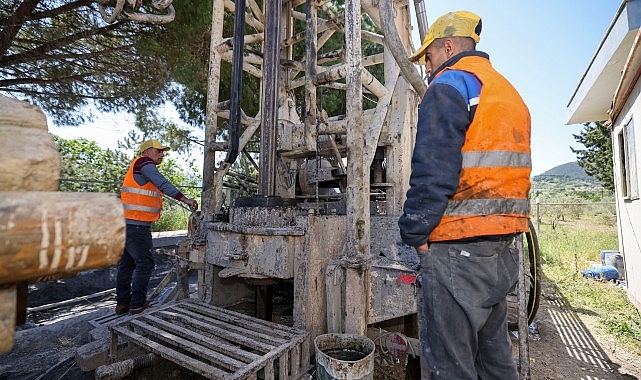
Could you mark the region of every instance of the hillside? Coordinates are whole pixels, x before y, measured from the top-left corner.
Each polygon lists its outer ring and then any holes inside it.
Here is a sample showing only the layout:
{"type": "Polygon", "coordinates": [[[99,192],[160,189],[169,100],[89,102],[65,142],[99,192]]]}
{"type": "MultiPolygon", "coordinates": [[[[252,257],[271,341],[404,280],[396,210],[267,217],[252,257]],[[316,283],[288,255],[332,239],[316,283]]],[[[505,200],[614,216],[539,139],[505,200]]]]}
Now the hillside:
{"type": "Polygon", "coordinates": [[[578,197],[593,201],[596,200],[602,201],[604,196],[612,195],[610,192],[604,191],[603,187],[597,179],[586,174],[585,170],[579,166],[577,162],[570,162],[555,167],[543,173],[532,178],[532,196],[537,197],[541,196],[546,197],[560,198],[569,197],[578,197]]]}
{"type": "Polygon", "coordinates": [[[548,179],[555,178],[563,178],[571,180],[577,180],[591,182],[595,182],[596,179],[586,174],[585,170],[579,166],[576,161],[563,164],[555,167],[541,174],[533,177],[535,181],[548,179]]]}

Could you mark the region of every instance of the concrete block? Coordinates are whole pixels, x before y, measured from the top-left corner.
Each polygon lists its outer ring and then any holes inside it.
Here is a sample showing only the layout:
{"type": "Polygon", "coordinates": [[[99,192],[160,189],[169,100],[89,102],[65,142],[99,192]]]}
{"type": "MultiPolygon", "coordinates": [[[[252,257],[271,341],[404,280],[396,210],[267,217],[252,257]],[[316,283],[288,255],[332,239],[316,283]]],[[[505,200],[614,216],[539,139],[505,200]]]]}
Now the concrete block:
{"type": "Polygon", "coordinates": [[[109,359],[109,349],[110,343],[108,339],[104,339],[91,342],[80,347],[76,351],[76,361],[83,372],[91,371],[102,365],[107,364],[109,359]]]}

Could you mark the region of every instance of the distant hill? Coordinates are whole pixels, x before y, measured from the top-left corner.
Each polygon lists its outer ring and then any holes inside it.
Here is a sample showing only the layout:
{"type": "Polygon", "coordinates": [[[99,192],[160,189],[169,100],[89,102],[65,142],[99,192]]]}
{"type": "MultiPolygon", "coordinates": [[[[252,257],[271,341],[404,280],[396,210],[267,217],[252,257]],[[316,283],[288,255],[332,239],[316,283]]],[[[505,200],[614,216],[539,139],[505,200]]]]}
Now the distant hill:
{"type": "Polygon", "coordinates": [[[579,166],[576,161],[563,164],[555,167],[539,175],[534,176],[534,180],[542,180],[554,178],[561,178],[573,180],[578,180],[591,182],[596,180],[595,178],[590,176],[586,174],[585,170],[579,166]]]}

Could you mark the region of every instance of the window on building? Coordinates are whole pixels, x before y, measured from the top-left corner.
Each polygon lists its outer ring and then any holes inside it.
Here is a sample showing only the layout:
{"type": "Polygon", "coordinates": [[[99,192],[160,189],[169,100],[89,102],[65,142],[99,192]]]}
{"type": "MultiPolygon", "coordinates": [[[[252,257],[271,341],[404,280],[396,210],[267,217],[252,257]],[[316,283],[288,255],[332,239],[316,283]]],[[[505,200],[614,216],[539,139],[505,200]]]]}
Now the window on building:
{"type": "Polygon", "coordinates": [[[620,165],[620,177],[621,181],[620,186],[623,198],[629,200],[634,200],[639,198],[638,181],[635,148],[634,125],[631,118],[624,126],[618,134],[617,138],[618,140],[619,151],[618,153],[620,165]]]}

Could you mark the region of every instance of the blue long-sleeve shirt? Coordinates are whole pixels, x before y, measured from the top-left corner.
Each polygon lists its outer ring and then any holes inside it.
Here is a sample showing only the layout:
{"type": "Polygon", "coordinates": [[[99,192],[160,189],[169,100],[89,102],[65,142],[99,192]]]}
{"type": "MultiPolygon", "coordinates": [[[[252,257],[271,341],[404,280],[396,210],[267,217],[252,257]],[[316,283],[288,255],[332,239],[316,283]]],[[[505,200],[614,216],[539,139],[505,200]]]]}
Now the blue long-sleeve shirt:
{"type": "Polygon", "coordinates": [[[150,157],[141,157],[135,162],[133,170],[134,179],[138,184],[142,186],[151,181],[162,193],[174,198],[180,200],[184,195],[159,172],[156,165],[150,157]]]}

